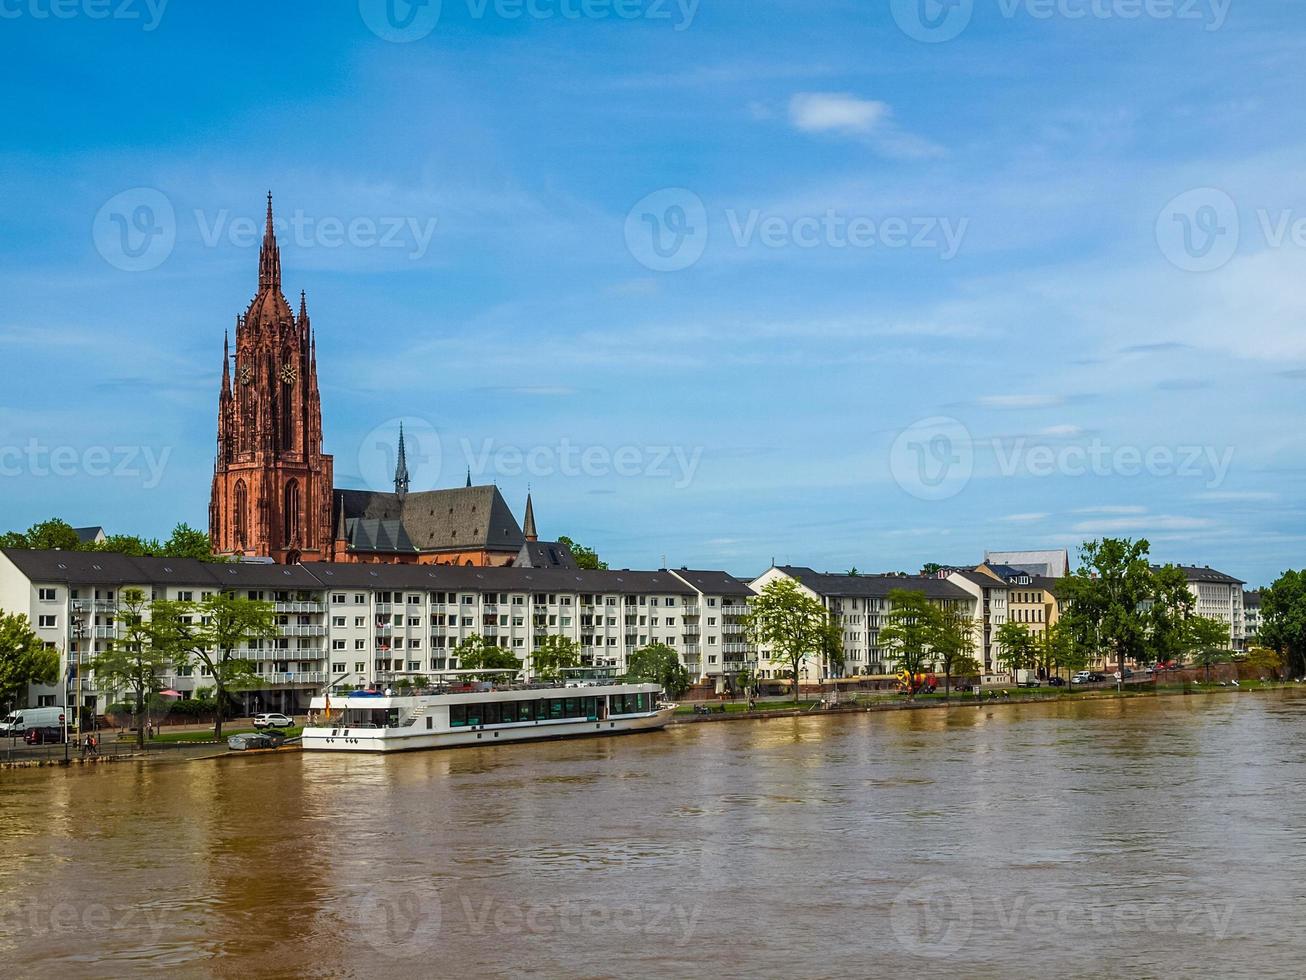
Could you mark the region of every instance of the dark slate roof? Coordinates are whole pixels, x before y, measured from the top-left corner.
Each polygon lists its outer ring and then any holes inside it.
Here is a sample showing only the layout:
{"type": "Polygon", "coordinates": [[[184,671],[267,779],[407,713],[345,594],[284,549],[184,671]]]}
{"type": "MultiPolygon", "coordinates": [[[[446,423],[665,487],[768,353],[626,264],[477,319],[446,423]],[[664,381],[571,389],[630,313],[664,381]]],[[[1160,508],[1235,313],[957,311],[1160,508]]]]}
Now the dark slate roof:
{"type": "Polygon", "coordinates": [[[401,554],[411,554],[417,551],[399,519],[384,520],[364,518],[346,519],[346,529],[348,545],[351,550],[382,553],[401,554]]]}
{"type": "Polygon", "coordinates": [[[1005,589],[1009,588],[1009,584],[996,578],[991,575],[971,569],[959,569],[952,573],[984,588],[996,588],[1005,589]]]}
{"type": "Polygon", "coordinates": [[[1055,597],[1063,586],[1066,580],[1059,578],[1044,576],[1033,576],[1032,581],[1032,586],[1042,589],[1055,597]]]}
{"type": "MultiPolygon", "coordinates": [[[[454,591],[468,590],[514,592],[573,592],[595,594],[658,594],[692,596],[695,592],[668,571],[593,570],[575,569],[345,563],[309,563],[294,566],[259,562],[204,563],[193,559],[133,558],[119,554],[3,549],[3,554],[34,582],[97,585],[145,585],[172,580],[179,584],[239,589],[323,590],[328,589],[377,588],[454,591]]],[[[704,581],[738,581],[722,572],[701,572],[704,581]]]]}
{"type": "Polygon", "coordinates": [[[1014,578],[1024,577],[1028,576],[1032,577],[1033,573],[1021,568],[1016,567],[1009,565],[986,562],[985,564],[996,574],[1009,581],[1014,578]]]}
{"type": "Polygon", "coordinates": [[[85,544],[97,541],[105,533],[102,526],[91,526],[89,527],[78,527],[73,529],[77,535],[81,543],[85,544]]]}
{"type": "Polygon", "coordinates": [[[818,573],[807,567],[779,566],[779,570],[796,579],[817,594],[843,597],[886,597],[893,591],[898,589],[924,593],[930,598],[947,599],[974,599],[973,595],[960,587],[943,579],[878,575],[865,575],[851,576],[843,574],[818,573]]]}
{"type": "Polygon", "coordinates": [[[1261,604],[1261,594],[1260,590],[1244,590],[1244,607],[1259,607],[1261,604]]]}
{"type": "Polygon", "coordinates": [[[527,541],[523,545],[514,564],[519,568],[554,568],[573,569],[577,567],[573,553],[567,544],[554,541],[527,541]]]}
{"type": "Polygon", "coordinates": [[[688,583],[703,594],[712,595],[748,597],[754,595],[748,584],[732,575],[720,571],[682,569],[674,570],[675,575],[688,583]]]}
{"type": "Polygon", "coordinates": [[[352,549],[367,550],[369,543],[388,544],[394,548],[424,552],[483,550],[517,553],[526,539],[510,509],[495,486],[487,485],[410,493],[404,495],[362,490],[335,490],[336,514],[343,510],[352,549]],[[406,543],[396,532],[384,530],[384,522],[399,522],[407,539],[406,543]],[[375,525],[353,523],[360,520],[382,522],[375,525]]]}
{"type": "Polygon", "coordinates": [[[329,588],[355,588],[359,587],[458,591],[469,590],[512,592],[565,592],[623,594],[656,593],[662,594],[693,595],[692,590],[669,573],[620,570],[594,570],[553,568],[479,567],[460,565],[407,565],[328,563],[307,563],[303,567],[329,588]]]}
{"type": "MultiPolygon", "coordinates": [[[[1189,582],[1201,582],[1218,584],[1239,585],[1245,584],[1244,581],[1213,569],[1208,566],[1196,566],[1176,565],[1183,572],[1189,582]]],[[[1153,566],[1154,571],[1163,566],[1153,566]]]]}

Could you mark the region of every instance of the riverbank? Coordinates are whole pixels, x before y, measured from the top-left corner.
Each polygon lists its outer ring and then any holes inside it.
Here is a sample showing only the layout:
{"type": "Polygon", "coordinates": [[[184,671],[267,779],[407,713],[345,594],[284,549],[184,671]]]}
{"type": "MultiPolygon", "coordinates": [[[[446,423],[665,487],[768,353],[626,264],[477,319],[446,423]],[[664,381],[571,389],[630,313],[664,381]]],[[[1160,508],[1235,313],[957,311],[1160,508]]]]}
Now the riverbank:
{"type": "Polygon", "coordinates": [[[1159,686],[1148,684],[1121,689],[1109,688],[1084,691],[1062,690],[1055,693],[1031,693],[1021,690],[999,697],[954,694],[948,701],[941,694],[910,699],[897,695],[854,699],[847,703],[824,705],[819,701],[810,701],[799,707],[747,710],[744,705],[728,702],[711,706],[726,709],[705,714],[678,713],[671,719],[671,725],[829,715],[921,710],[971,710],[1021,704],[1060,703],[1147,698],[1182,697],[1227,694],[1246,694],[1306,690],[1306,685],[1289,682],[1261,682],[1257,681],[1225,686],[1219,684],[1159,686]]]}

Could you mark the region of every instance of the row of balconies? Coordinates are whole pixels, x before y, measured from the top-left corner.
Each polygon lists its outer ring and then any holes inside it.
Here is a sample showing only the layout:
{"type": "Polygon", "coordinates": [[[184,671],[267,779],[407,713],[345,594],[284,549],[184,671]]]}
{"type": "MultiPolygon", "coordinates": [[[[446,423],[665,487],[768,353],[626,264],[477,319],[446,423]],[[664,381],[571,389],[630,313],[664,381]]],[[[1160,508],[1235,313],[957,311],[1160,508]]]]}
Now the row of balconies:
{"type": "Polygon", "coordinates": [[[279,613],[322,613],[326,610],[324,603],[317,601],[310,601],[299,600],[295,601],[279,601],[274,603],[275,611],[279,613]]]}
{"type": "Polygon", "coordinates": [[[329,628],[324,625],[283,625],[278,627],[278,636],[285,637],[326,637],[329,628]]]}

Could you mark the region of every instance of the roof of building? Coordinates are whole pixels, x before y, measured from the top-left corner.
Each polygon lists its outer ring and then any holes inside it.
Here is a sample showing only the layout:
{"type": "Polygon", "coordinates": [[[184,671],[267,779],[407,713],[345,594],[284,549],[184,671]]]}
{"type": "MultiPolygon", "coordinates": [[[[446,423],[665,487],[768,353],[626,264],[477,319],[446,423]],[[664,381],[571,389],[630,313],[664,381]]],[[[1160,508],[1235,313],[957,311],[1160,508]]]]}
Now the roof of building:
{"type": "MultiPolygon", "coordinates": [[[[1210,566],[1198,566],[1176,565],[1185,575],[1189,582],[1202,582],[1218,584],[1240,585],[1245,584],[1244,581],[1211,568],[1210,566]]],[[[1154,570],[1163,566],[1153,566],[1154,570]]]]}
{"type": "Polygon", "coordinates": [[[519,568],[560,568],[575,569],[577,565],[572,551],[566,543],[554,541],[528,541],[523,544],[514,565],[519,568]]]}
{"type": "Polygon", "coordinates": [[[747,583],[723,571],[693,570],[683,568],[674,570],[674,574],[680,579],[688,583],[699,592],[705,594],[728,596],[753,596],[753,592],[747,583]]]}
{"type": "Polygon", "coordinates": [[[887,597],[893,590],[905,590],[923,593],[929,597],[943,599],[969,599],[973,596],[964,589],[943,579],[884,575],[855,575],[819,573],[810,568],[795,566],[777,566],[779,570],[797,580],[817,594],[844,597],[887,597]]]}
{"type": "Polygon", "coordinates": [[[1261,590],[1244,590],[1244,607],[1259,607],[1261,604],[1261,590]]]}
{"type": "Polygon", "coordinates": [[[1004,589],[1008,588],[1008,583],[986,573],[971,569],[958,569],[950,573],[956,575],[984,588],[997,588],[1004,589]]]}
{"type": "Polygon", "coordinates": [[[1031,574],[1060,578],[1069,575],[1069,554],[1065,549],[1040,551],[985,551],[984,562],[1006,565],[1023,570],[1031,574]]]}
{"type": "Polygon", "coordinates": [[[106,536],[103,526],[74,527],[73,530],[77,535],[80,542],[84,544],[104,540],[106,536]]]}
{"type": "MultiPolygon", "coordinates": [[[[429,565],[370,563],[312,563],[285,565],[266,562],[202,562],[194,559],[138,558],[112,553],[1,549],[2,553],[32,582],[120,586],[165,583],[226,588],[315,590],[365,588],[539,592],[575,592],[585,594],[656,594],[694,596],[694,589],[668,571],[594,570],[567,568],[476,567],[461,565],[429,565]]],[[[711,594],[748,595],[748,587],[724,572],[694,572],[703,583],[730,591],[702,590],[711,594]]]]}
{"type": "Polygon", "coordinates": [[[405,551],[431,552],[481,550],[517,553],[525,540],[524,534],[496,486],[485,485],[400,494],[363,490],[336,490],[334,506],[337,514],[344,513],[349,546],[352,550],[405,551]],[[392,527],[387,529],[384,522],[398,522],[403,533],[392,527]]]}

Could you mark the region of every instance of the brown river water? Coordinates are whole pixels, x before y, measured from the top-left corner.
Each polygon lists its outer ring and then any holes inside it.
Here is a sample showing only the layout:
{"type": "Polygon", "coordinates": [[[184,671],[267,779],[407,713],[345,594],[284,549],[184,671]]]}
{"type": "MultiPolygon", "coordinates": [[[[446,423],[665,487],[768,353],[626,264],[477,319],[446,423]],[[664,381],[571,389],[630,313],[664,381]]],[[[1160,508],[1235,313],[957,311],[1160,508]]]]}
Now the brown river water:
{"type": "Polygon", "coordinates": [[[4,977],[171,976],[290,977],[654,976],[1295,977],[1306,973],[1306,695],[1240,695],[1027,705],[686,725],[647,735],[376,757],[311,754],[0,773],[0,972],[4,977]]]}

